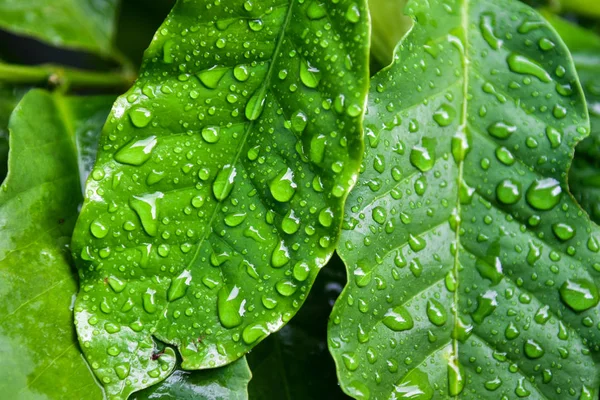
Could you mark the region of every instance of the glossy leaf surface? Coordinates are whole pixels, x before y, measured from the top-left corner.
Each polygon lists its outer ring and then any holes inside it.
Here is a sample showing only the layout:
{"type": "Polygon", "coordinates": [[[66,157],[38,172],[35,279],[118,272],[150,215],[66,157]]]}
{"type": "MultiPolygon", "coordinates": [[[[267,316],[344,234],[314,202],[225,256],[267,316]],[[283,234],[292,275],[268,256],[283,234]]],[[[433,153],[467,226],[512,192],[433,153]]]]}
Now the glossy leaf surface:
{"type": "Polygon", "coordinates": [[[226,366],[209,370],[197,371],[185,371],[177,368],[165,381],[136,393],[131,396],[131,400],[248,400],[248,383],[252,376],[245,357],[226,366]]]}
{"type": "Polygon", "coordinates": [[[363,3],[345,0],[336,4],[292,1],[227,1],[208,7],[204,1],[182,1],[177,4],[148,49],[138,83],[117,101],[102,135],[98,157],[86,189],[86,201],[74,235],[73,248],[81,278],[81,290],[75,306],[78,335],[86,357],[111,398],[120,398],[166,378],[176,363],[172,349],[153,360],[154,337],[179,348],[184,369],[212,368],[236,360],[293,316],[302,303],[320,267],[324,265],[335,247],[345,198],[355,179],[362,154],[361,119],[367,88],[368,15],[363,3]]]}
{"type": "Polygon", "coordinates": [[[569,185],[576,199],[596,223],[600,223],[600,37],[593,32],[575,25],[556,16],[549,15],[543,15],[549,20],[568,46],[573,56],[574,62],[587,100],[591,126],[591,135],[577,146],[574,161],[569,173],[569,185]]]}
{"type": "Polygon", "coordinates": [[[118,1],[114,0],[105,0],[101,1],[89,0],[0,0],[0,28],[19,34],[27,35],[59,47],[68,47],[107,55],[111,52],[118,1]]]}
{"type": "MultiPolygon", "coordinates": [[[[89,121],[96,119],[105,119],[114,98],[97,97],[87,98],[83,103],[80,98],[66,98],[37,90],[31,92],[19,103],[10,120],[10,173],[0,189],[0,311],[0,397],[15,399],[101,399],[102,394],[79,351],[72,322],[72,302],[78,288],[67,248],[77,215],[78,206],[82,199],[75,145],[79,137],[93,135],[89,121]]],[[[101,125],[97,123],[95,134],[97,138],[101,125]]]]}
{"type": "Polygon", "coordinates": [[[373,78],[365,127],[367,149],[360,180],[348,201],[345,228],[338,249],[348,268],[349,283],[335,305],[330,324],[329,339],[343,389],[354,398],[389,399],[497,398],[590,399],[598,396],[599,370],[596,361],[600,337],[597,325],[600,320],[598,301],[600,232],[569,194],[566,177],[576,143],[588,133],[589,123],[583,96],[570,55],[556,33],[536,12],[516,1],[479,0],[463,1],[411,1],[407,8],[417,23],[398,48],[394,64],[373,78]]]}

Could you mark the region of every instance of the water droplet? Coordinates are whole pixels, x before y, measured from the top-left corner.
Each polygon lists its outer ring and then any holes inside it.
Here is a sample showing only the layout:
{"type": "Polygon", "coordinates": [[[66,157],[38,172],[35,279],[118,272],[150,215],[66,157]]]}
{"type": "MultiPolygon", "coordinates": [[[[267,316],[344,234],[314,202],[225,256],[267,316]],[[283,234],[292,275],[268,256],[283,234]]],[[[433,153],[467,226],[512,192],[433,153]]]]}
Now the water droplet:
{"type": "Polygon", "coordinates": [[[240,225],[246,218],[247,214],[245,213],[230,213],[225,216],[224,221],[227,226],[231,227],[235,227],[240,225]]]}
{"type": "Polygon", "coordinates": [[[539,358],[543,356],[545,352],[541,345],[534,340],[530,339],[525,342],[524,347],[524,351],[527,357],[532,358],[530,359],[535,359],[539,358]]]}
{"type": "Polygon", "coordinates": [[[393,331],[402,331],[412,329],[414,322],[412,317],[406,308],[402,306],[399,306],[393,309],[389,309],[386,313],[383,319],[383,324],[393,331]]]}
{"type": "Polygon", "coordinates": [[[447,104],[443,104],[433,113],[433,118],[438,125],[442,127],[446,127],[452,123],[456,116],[456,111],[451,105],[447,104]]]}
{"type": "Polygon", "coordinates": [[[410,157],[410,161],[413,166],[417,168],[422,172],[425,172],[433,168],[435,162],[435,158],[434,156],[427,147],[416,146],[411,150],[410,157]]]}
{"type": "Polygon", "coordinates": [[[516,338],[520,335],[520,332],[516,325],[512,322],[511,321],[507,327],[506,326],[505,332],[505,336],[508,340],[512,340],[516,338]]]}
{"type": "Polygon", "coordinates": [[[201,134],[203,139],[208,143],[214,143],[218,142],[219,138],[219,134],[220,128],[217,126],[208,126],[203,128],[201,134]]]}
{"type": "Polygon", "coordinates": [[[326,8],[325,4],[319,1],[312,1],[308,7],[307,11],[307,15],[309,19],[314,20],[318,20],[324,18],[327,14],[326,8]]]}
{"type": "Polygon", "coordinates": [[[242,315],[241,311],[243,310],[242,301],[238,299],[240,292],[238,287],[234,286],[230,292],[226,287],[222,287],[217,294],[217,310],[219,319],[223,327],[230,329],[240,325],[242,322],[242,315]]]}
{"type": "Polygon", "coordinates": [[[144,164],[151,157],[151,153],[157,142],[156,136],[151,136],[141,140],[134,140],[127,144],[116,153],[114,157],[117,162],[137,166],[144,164]]]}
{"type": "Polygon", "coordinates": [[[283,266],[289,262],[290,258],[289,251],[283,240],[274,248],[271,258],[271,263],[274,268],[279,268],[283,266]]]}
{"type": "Polygon", "coordinates": [[[228,70],[229,69],[216,66],[214,66],[207,70],[201,72],[197,75],[199,80],[205,86],[210,89],[216,89],[220,81],[228,70]]]}
{"type": "Polygon", "coordinates": [[[393,386],[394,390],[393,397],[389,398],[423,400],[431,400],[434,396],[434,390],[429,381],[428,374],[418,368],[414,368],[397,384],[393,386]]]}
{"type": "Polygon", "coordinates": [[[249,77],[250,74],[247,66],[242,64],[243,65],[238,65],[234,68],[233,72],[234,76],[237,80],[241,82],[245,82],[249,77]]]}
{"type": "Polygon", "coordinates": [[[155,296],[156,292],[155,290],[148,288],[142,297],[142,304],[145,311],[149,313],[153,313],[156,312],[157,308],[155,296]]]}
{"type": "Polygon", "coordinates": [[[497,185],[496,190],[496,194],[498,201],[504,204],[510,205],[514,204],[519,201],[522,195],[521,191],[521,187],[520,183],[513,179],[505,179],[497,185]]]}
{"type": "Polygon", "coordinates": [[[488,127],[488,132],[490,135],[499,139],[506,139],[512,135],[517,129],[517,127],[502,121],[500,121],[493,124],[488,127]]]}
{"type": "Polygon", "coordinates": [[[442,326],[447,320],[447,313],[442,304],[438,301],[434,299],[429,299],[427,305],[427,316],[431,323],[437,326],[442,326]]]}
{"type": "Polygon", "coordinates": [[[150,122],[152,118],[152,114],[150,110],[145,108],[139,107],[133,109],[129,112],[129,116],[131,121],[133,125],[139,128],[143,128],[147,126],[150,122]]]}
{"type": "Polygon", "coordinates": [[[188,270],[184,270],[180,275],[175,278],[171,280],[171,283],[167,293],[167,299],[171,302],[184,297],[192,279],[191,272],[188,270]]]}
{"type": "Polygon", "coordinates": [[[477,309],[472,313],[472,317],[475,322],[479,324],[482,323],[485,318],[492,314],[498,305],[496,298],[498,293],[492,290],[489,290],[484,293],[478,296],[478,302],[477,309]]]}
{"type": "Polygon", "coordinates": [[[294,234],[299,228],[300,224],[300,220],[296,216],[294,212],[294,210],[290,210],[282,220],[281,226],[283,231],[288,234],[294,234]]]}
{"type": "Polygon", "coordinates": [[[270,191],[272,195],[277,201],[282,202],[289,202],[294,195],[296,191],[297,186],[293,179],[294,179],[294,172],[290,168],[286,168],[288,169],[283,170],[271,181],[269,185],[270,191]]]}
{"type": "Polygon", "coordinates": [[[458,360],[457,355],[452,355],[448,361],[448,391],[451,396],[455,397],[459,395],[462,391],[464,387],[465,383],[465,379],[463,369],[458,360]]]}
{"type": "Polygon", "coordinates": [[[502,47],[503,41],[496,36],[494,32],[495,22],[495,15],[491,13],[482,13],[480,20],[480,30],[484,39],[492,49],[497,50],[502,47]]]}
{"type": "Polygon", "coordinates": [[[555,207],[559,202],[561,197],[562,189],[558,181],[552,178],[545,178],[534,181],[528,189],[526,195],[527,202],[534,208],[540,210],[549,210],[555,207]]]}
{"type": "Polygon", "coordinates": [[[516,73],[529,75],[537,77],[541,81],[547,83],[552,81],[550,74],[540,65],[536,62],[524,56],[515,53],[511,53],[507,58],[508,65],[511,70],[516,73]]]}
{"type": "Polygon", "coordinates": [[[90,225],[90,231],[95,238],[101,239],[107,236],[109,229],[106,225],[101,222],[100,220],[96,219],[90,225]]]}
{"type": "Polygon", "coordinates": [[[556,223],[552,225],[552,230],[556,237],[562,241],[566,241],[572,238],[575,234],[575,229],[571,226],[565,223],[560,222],[562,223],[556,223]]]}
{"type": "Polygon", "coordinates": [[[242,337],[243,341],[247,344],[252,344],[256,342],[260,339],[266,337],[269,333],[268,329],[261,323],[258,323],[253,325],[249,325],[245,327],[242,333],[242,337]]]}
{"type": "Polygon", "coordinates": [[[155,192],[157,193],[146,194],[142,196],[133,196],[130,200],[130,206],[137,214],[144,229],[149,236],[156,236],[158,231],[158,209],[157,200],[163,198],[164,194],[160,192],[155,192]]]}
{"type": "Polygon", "coordinates": [[[253,121],[259,118],[263,111],[266,99],[266,92],[263,88],[259,88],[248,101],[245,108],[245,115],[248,120],[253,121]]]}
{"type": "Polygon", "coordinates": [[[598,304],[599,298],[598,289],[594,283],[590,281],[582,279],[567,279],[560,288],[560,294],[561,298],[569,307],[578,312],[581,312],[590,309],[598,304]]]}
{"type": "Polygon", "coordinates": [[[309,88],[316,88],[320,81],[321,77],[321,73],[319,69],[311,65],[307,60],[303,60],[300,64],[300,78],[303,84],[309,88]]]}
{"type": "Polygon", "coordinates": [[[227,198],[231,192],[233,188],[235,177],[237,173],[235,167],[231,165],[225,165],[219,172],[216,177],[213,183],[212,187],[214,196],[217,200],[221,201],[227,198]]]}
{"type": "Polygon", "coordinates": [[[348,21],[352,23],[357,23],[360,19],[360,10],[357,5],[353,3],[350,6],[347,10],[345,16],[348,21]]]}

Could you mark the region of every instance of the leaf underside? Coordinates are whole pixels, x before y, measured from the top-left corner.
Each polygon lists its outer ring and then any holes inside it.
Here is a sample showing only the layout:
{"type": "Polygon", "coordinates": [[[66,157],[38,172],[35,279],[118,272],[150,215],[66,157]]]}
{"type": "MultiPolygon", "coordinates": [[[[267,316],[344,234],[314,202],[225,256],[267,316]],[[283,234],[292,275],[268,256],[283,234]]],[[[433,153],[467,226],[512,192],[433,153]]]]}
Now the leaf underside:
{"type": "Polygon", "coordinates": [[[367,90],[368,15],[362,2],[237,1],[214,4],[198,1],[180,1],[157,33],[145,56],[138,83],[116,102],[100,141],[98,157],[86,188],[86,199],[73,239],[73,249],[82,282],[75,308],[78,335],[85,355],[110,398],[121,398],[166,378],[176,362],[171,347],[156,358],[153,336],[180,349],[183,369],[213,368],[234,361],[288,321],[301,305],[320,267],[329,259],[337,241],[345,197],[355,181],[362,152],[361,116],[367,90]]]}
{"type": "Polygon", "coordinates": [[[455,397],[469,399],[510,398],[597,398],[600,307],[597,286],[600,280],[599,231],[569,194],[566,177],[575,145],[590,130],[584,99],[570,55],[556,33],[537,13],[517,1],[493,0],[450,1],[410,1],[407,10],[416,22],[413,29],[397,48],[394,63],[373,78],[365,127],[367,149],[359,182],[349,198],[343,231],[338,251],[347,265],[349,282],[335,306],[329,328],[329,346],[337,364],[339,378],[344,391],[355,398],[376,399],[399,398],[423,399],[455,397]]]}
{"type": "Polygon", "coordinates": [[[101,1],[89,0],[0,0],[0,28],[19,34],[24,34],[46,42],[55,46],[79,49],[106,55],[110,54],[114,35],[118,0],[105,0],[101,1]]]}
{"type": "Polygon", "coordinates": [[[75,145],[82,137],[98,136],[100,123],[94,133],[89,121],[104,120],[114,99],[105,97],[68,98],[35,89],[26,95],[12,115],[9,126],[11,132],[10,173],[0,189],[0,304],[0,393],[2,397],[18,399],[45,398],[78,399],[102,399],[102,393],[81,356],[77,345],[72,319],[72,300],[77,291],[77,285],[67,248],[77,215],[78,206],[82,199],[75,145]]]}

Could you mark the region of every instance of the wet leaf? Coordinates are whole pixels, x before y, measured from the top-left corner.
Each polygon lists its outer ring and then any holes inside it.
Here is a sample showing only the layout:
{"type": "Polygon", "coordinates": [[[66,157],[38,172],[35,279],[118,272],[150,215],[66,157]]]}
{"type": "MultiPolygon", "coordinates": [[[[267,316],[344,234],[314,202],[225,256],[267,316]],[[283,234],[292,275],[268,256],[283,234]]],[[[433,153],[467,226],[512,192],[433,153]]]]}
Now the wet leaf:
{"type": "Polygon", "coordinates": [[[363,173],[349,199],[339,251],[347,266],[349,283],[335,305],[329,329],[329,347],[336,361],[342,389],[355,398],[545,398],[597,398],[600,372],[596,361],[599,342],[597,325],[600,320],[598,301],[600,232],[569,194],[566,177],[576,143],[586,136],[590,128],[583,95],[569,52],[553,29],[535,11],[516,1],[474,0],[467,2],[434,0],[429,2],[411,1],[407,8],[417,23],[398,48],[394,64],[373,78],[365,126],[367,146],[363,173]]]}
{"type": "Polygon", "coordinates": [[[67,98],[34,89],[19,103],[10,120],[10,173],[0,189],[0,316],[0,374],[0,393],[8,398],[102,399],[102,394],[79,351],[72,322],[72,302],[78,288],[67,248],[76,219],[78,206],[82,199],[75,146],[79,138],[92,135],[98,136],[100,124],[94,132],[88,125],[90,120],[105,119],[114,97],[67,98]]]}
{"type": "Polygon", "coordinates": [[[19,34],[30,36],[56,46],[78,49],[107,55],[111,53],[118,0],[105,0],[101,1],[89,0],[0,0],[0,28],[19,34]]]}
{"type": "Polygon", "coordinates": [[[175,370],[165,381],[136,393],[131,396],[131,400],[248,400],[248,391],[247,387],[252,375],[245,358],[243,358],[223,367],[200,371],[186,371],[179,369],[175,370]]]}
{"type": "Polygon", "coordinates": [[[169,348],[159,359],[153,359],[154,338],[177,347],[185,370],[212,368],[232,362],[291,319],[303,301],[320,267],[326,263],[336,245],[344,200],[355,179],[362,154],[361,119],[366,90],[368,30],[365,4],[347,0],[332,4],[319,2],[227,1],[207,7],[203,1],[180,1],[157,33],[146,55],[139,79],[133,88],[117,101],[101,136],[98,158],[86,188],[86,200],[73,238],[73,248],[82,281],[75,309],[78,335],[88,362],[99,365],[94,371],[110,398],[124,398],[131,393],[167,378],[175,364],[175,353],[169,348]]]}

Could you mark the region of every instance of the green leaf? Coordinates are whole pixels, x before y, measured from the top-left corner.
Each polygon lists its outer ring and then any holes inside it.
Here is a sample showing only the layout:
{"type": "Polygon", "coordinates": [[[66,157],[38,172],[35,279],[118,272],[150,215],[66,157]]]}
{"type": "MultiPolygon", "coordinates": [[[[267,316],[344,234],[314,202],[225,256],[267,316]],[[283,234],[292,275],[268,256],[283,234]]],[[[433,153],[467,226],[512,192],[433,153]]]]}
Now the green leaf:
{"type": "Polygon", "coordinates": [[[165,380],[159,384],[143,390],[132,395],[131,400],[170,400],[248,400],[248,383],[252,376],[245,357],[226,366],[208,370],[190,372],[178,369],[165,380]]]}
{"type": "Polygon", "coordinates": [[[75,306],[77,330],[84,353],[111,398],[121,398],[168,377],[175,364],[175,354],[170,348],[159,358],[153,361],[154,337],[179,349],[184,370],[212,368],[232,362],[291,319],[303,301],[318,272],[331,255],[337,241],[345,197],[356,177],[362,152],[361,117],[367,89],[368,16],[363,2],[341,1],[336,4],[293,1],[223,1],[207,8],[204,1],[180,1],[158,32],[146,54],[138,83],[116,103],[101,138],[99,155],[86,190],[86,199],[72,243],[81,278],[81,290],[75,306]]]}
{"type": "Polygon", "coordinates": [[[279,400],[283,398],[290,400],[335,399],[347,399],[337,384],[335,365],[327,349],[326,336],[327,324],[331,309],[345,282],[344,266],[339,257],[334,256],[319,274],[307,299],[298,313],[286,326],[266,339],[252,350],[247,356],[253,375],[248,388],[251,400],[279,400]]]}
{"type": "Polygon", "coordinates": [[[383,66],[389,65],[392,61],[393,51],[399,41],[408,31],[412,25],[412,19],[404,14],[404,9],[408,0],[369,0],[369,10],[371,18],[371,27],[372,31],[371,38],[371,56],[383,66]]]}
{"type": "Polygon", "coordinates": [[[467,1],[410,1],[407,12],[418,22],[398,47],[394,65],[373,77],[365,129],[368,145],[359,182],[348,200],[344,231],[338,249],[347,266],[349,282],[333,310],[329,331],[329,347],[336,361],[342,389],[355,398],[541,398],[597,398],[599,381],[598,359],[600,310],[598,293],[600,232],[569,194],[566,177],[576,143],[587,134],[589,125],[584,98],[570,55],[555,31],[532,9],[516,1],[475,0],[467,1]]]}
{"type": "Polygon", "coordinates": [[[565,12],[573,12],[581,15],[587,17],[600,17],[600,3],[596,0],[558,0],[555,1],[561,10],[565,12]]]}
{"type": "Polygon", "coordinates": [[[9,118],[16,105],[24,94],[24,90],[9,87],[0,84],[0,181],[4,180],[7,174],[9,146],[8,123],[9,118]]]}
{"type": "MultiPolygon", "coordinates": [[[[39,90],[28,92],[10,118],[10,171],[0,190],[0,319],[0,393],[8,398],[23,398],[100,399],[102,394],[79,351],[72,322],[72,301],[78,289],[67,248],[76,219],[78,206],[82,199],[75,145],[80,137],[94,134],[88,124],[88,120],[105,119],[114,98],[100,97],[66,98],[39,90]]],[[[98,124],[95,135],[100,133],[98,124]]]]}
{"type": "Polygon", "coordinates": [[[600,223],[600,79],[600,37],[593,32],[578,26],[551,14],[544,14],[563,39],[571,51],[574,61],[586,98],[590,115],[591,135],[576,147],[575,160],[569,172],[569,186],[581,206],[585,209],[595,222],[600,223]]]}
{"type": "Polygon", "coordinates": [[[111,54],[118,0],[104,0],[100,1],[90,0],[0,0],[0,28],[19,34],[24,34],[49,43],[55,46],[79,49],[106,55],[111,54]]]}

